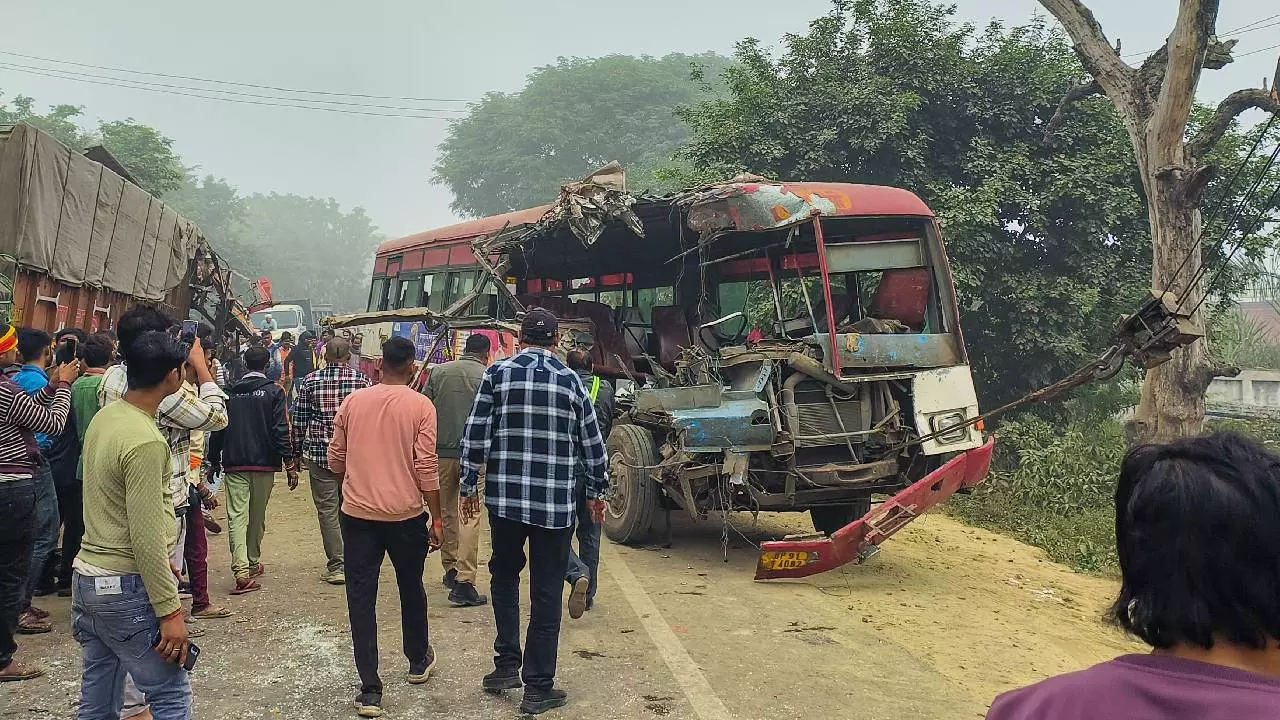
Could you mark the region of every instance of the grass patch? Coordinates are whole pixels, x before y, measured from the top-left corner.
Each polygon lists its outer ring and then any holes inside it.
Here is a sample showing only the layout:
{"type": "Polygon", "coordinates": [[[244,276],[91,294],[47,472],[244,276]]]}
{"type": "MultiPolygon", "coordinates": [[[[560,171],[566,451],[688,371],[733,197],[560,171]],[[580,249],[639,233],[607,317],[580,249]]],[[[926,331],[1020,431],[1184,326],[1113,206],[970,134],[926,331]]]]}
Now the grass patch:
{"type": "MultiPolygon", "coordinates": [[[[1119,571],[1114,538],[1114,498],[1116,474],[1126,449],[1122,424],[1096,414],[1059,425],[1028,415],[1001,425],[991,476],[970,495],[952,497],[944,511],[966,523],[1006,534],[1044,550],[1050,558],[1080,571],[1117,577],[1119,571]]],[[[1208,429],[1236,432],[1256,439],[1273,452],[1280,452],[1280,423],[1273,421],[1221,421],[1211,421],[1208,429]]]]}

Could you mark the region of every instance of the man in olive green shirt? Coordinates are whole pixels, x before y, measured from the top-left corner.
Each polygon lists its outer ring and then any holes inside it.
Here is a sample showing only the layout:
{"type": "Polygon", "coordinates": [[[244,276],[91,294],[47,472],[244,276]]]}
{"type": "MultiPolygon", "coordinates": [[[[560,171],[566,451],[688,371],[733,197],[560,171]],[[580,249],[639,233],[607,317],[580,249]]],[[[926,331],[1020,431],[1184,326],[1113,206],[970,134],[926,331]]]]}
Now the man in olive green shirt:
{"type": "Polygon", "coordinates": [[[165,332],[147,331],[122,350],[127,363],[129,392],[97,413],[86,432],[83,454],[85,533],[81,549],[74,563],[73,622],[75,638],[81,643],[84,664],[79,717],[84,720],[119,716],[126,673],[146,697],[155,720],[191,720],[191,693],[186,671],[181,668],[188,650],[187,632],[170,555],[177,538],[174,510],[169,494],[171,463],[168,443],[155,426],[155,416],[161,401],[181,388],[181,368],[190,350],[165,332]],[[152,648],[152,638],[159,635],[159,643],[152,648]]]}

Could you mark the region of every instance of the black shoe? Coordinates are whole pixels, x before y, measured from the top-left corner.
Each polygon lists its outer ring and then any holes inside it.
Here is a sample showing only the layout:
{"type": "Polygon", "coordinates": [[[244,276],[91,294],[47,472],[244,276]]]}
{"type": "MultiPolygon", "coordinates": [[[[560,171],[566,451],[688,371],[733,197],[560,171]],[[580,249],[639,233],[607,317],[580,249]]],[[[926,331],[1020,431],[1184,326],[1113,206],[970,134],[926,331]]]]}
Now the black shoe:
{"type": "Polygon", "coordinates": [[[360,717],[373,718],[380,717],[382,713],[381,704],[382,697],[380,693],[367,692],[359,694],[355,700],[355,706],[360,717]]]}
{"type": "Polygon", "coordinates": [[[57,596],[65,598],[67,597],[71,597],[73,593],[71,585],[63,586],[60,585],[57,589],[57,596]]]}
{"type": "Polygon", "coordinates": [[[482,606],[488,603],[488,598],[477,591],[474,584],[465,582],[457,582],[451,591],[448,596],[448,600],[454,607],[465,607],[482,606]]]}
{"type": "Polygon", "coordinates": [[[442,582],[445,587],[451,590],[458,584],[457,577],[457,573],[456,569],[449,569],[444,576],[442,582]]]}
{"type": "Polygon", "coordinates": [[[579,576],[571,583],[571,591],[567,603],[569,615],[571,619],[579,619],[584,613],[587,607],[587,596],[589,585],[589,579],[584,576],[579,576]]]}
{"type": "Polygon", "coordinates": [[[57,588],[56,584],[50,583],[42,583],[37,587],[33,593],[33,596],[38,597],[44,597],[55,594],[57,592],[57,588]]]}
{"type": "Polygon", "coordinates": [[[519,689],[522,685],[518,668],[499,668],[483,677],[482,686],[485,692],[492,694],[497,694],[504,690],[519,689]]]}
{"type": "Polygon", "coordinates": [[[437,660],[433,647],[429,645],[426,659],[420,663],[411,663],[407,679],[410,684],[422,684],[427,682],[434,667],[435,667],[437,660]]]}
{"type": "Polygon", "coordinates": [[[526,687],[520,707],[522,713],[537,715],[562,706],[567,703],[567,693],[563,690],[556,688],[544,691],[526,687]]]}

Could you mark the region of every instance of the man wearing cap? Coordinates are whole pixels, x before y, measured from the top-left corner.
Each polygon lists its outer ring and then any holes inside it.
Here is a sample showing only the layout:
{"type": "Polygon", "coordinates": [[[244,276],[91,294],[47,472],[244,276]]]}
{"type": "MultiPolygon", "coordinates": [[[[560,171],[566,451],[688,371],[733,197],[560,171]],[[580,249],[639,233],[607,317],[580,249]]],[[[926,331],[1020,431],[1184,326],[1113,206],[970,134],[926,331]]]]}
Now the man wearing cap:
{"type": "Polygon", "coordinates": [[[482,469],[486,474],[484,493],[491,533],[490,590],[497,628],[495,671],[483,677],[483,688],[492,694],[525,686],[521,712],[538,714],[566,704],[566,692],[554,687],[564,576],[577,508],[575,469],[580,461],[586,470],[586,497],[594,523],[602,523],[607,482],[605,446],[590,398],[579,379],[552,351],[561,341],[556,317],[542,308],[532,308],[522,321],[520,353],[487,369],[476,394],[461,448],[463,475],[459,488],[465,522],[479,514],[478,481],[482,469]],[[519,590],[526,541],[529,546],[531,612],[523,654],[520,643],[519,590]]]}

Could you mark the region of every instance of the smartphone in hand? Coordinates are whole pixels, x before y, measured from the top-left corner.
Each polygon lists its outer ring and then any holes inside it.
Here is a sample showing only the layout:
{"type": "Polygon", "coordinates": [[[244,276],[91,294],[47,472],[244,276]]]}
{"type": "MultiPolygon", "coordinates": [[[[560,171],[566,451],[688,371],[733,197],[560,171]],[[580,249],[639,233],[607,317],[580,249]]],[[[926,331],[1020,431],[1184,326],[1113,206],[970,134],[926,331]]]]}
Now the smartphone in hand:
{"type": "MultiPolygon", "coordinates": [[[[182,667],[189,672],[193,671],[201,653],[200,649],[194,642],[188,641],[187,658],[182,667]]],[[[151,641],[152,647],[159,646],[161,639],[161,635],[158,629],[153,635],[151,641]]]]}
{"type": "Polygon", "coordinates": [[[195,320],[186,320],[182,322],[181,331],[181,341],[188,343],[193,343],[196,339],[199,323],[195,320]]]}
{"type": "Polygon", "coordinates": [[[74,335],[70,335],[57,345],[55,352],[55,364],[60,365],[66,364],[75,360],[78,352],[78,340],[74,335]]]}

